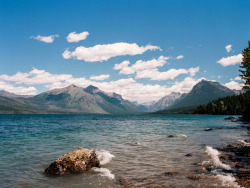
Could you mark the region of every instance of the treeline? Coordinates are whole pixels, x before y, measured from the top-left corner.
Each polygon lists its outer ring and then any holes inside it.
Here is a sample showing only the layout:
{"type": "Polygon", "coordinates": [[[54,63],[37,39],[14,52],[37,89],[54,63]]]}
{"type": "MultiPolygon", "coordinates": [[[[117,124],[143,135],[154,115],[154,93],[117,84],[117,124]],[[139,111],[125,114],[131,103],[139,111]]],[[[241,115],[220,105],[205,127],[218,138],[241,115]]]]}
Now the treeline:
{"type": "Polygon", "coordinates": [[[245,93],[233,96],[223,97],[225,98],[220,98],[211,102],[210,102],[206,105],[202,105],[198,106],[194,112],[196,114],[204,114],[223,115],[243,115],[247,118],[249,118],[250,112],[249,113],[250,99],[250,92],[247,92],[245,93]]]}

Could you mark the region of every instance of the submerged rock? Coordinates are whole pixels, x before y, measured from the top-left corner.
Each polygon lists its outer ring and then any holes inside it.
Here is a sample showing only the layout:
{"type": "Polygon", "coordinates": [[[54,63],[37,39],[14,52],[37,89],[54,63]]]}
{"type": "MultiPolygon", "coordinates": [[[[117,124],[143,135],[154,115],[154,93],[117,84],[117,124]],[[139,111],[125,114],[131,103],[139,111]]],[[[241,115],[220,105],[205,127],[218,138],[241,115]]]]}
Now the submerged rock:
{"type": "Polygon", "coordinates": [[[166,176],[174,176],[180,174],[177,172],[170,171],[168,172],[167,172],[162,173],[166,176]]]}
{"type": "Polygon", "coordinates": [[[207,171],[206,167],[202,166],[199,166],[196,170],[196,172],[201,173],[207,172],[207,171]]]}
{"type": "Polygon", "coordinates": [[[205,131],[212,131],[214,129],[210,128],[206,128],[206,129],[203,130],[205,131]]]}
{"type": "Polygon", "coordinates": [[[90,150],[82,148],[78,148],[58,158],[57,160],[50,164],[50,165],[44,172],[48,175],[64,175],[73,173],[77,173],[86,171],[92,168],[93,167],[99,167],[100,163],[95,152],[92,150],[90,150]]]}
{"type": "Polygon", "coordinates": [[[235,117],[231,116],[224,118],[226,120],[235,120],[235,117]]]}
{"type": "Polygon", "coordinates": [[[130,180],[122,178],[120,178],[119,180],[118,178],[118,182],[120,185],[124,185],[127,186],[132,184],[132,182],[130,180]]]}
{"type": "Polygon", "coordinates": [[[197,175],[192,175],[188,176],[188,178],[193,180],[197,180],[201,179],[201,176],[197,175]]]}
{"type": "Polygon", "coordinates": [[[192,155],[193,154],[189,153],[185,155],[187,157],[191,157],[192,155]]]}

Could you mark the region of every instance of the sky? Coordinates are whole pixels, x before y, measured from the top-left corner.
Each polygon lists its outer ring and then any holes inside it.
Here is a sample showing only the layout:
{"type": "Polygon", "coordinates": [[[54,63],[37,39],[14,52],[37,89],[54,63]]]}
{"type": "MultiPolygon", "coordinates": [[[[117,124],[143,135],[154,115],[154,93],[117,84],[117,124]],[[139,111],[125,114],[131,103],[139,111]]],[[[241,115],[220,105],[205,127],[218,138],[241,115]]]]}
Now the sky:
{"type": "Polygon", "coordinates": [[[244,0],[174,0],[67,0],[0,0],[0,89],[22,95],[35,95],[52,89],[65,87],[72,84],[82,87],[93,85],[106,92],[115,92],[122,95],[126,99],[140,103],[156,101],[172,92],[178,92],[182,93],[189,92],[195,84],[204,79],[218,82],[231,89],[241,89],[242,81],[239,76],[239,72],[243,49],[247,47],[250,36],[250,26],[248,20],[250,9],[250,0],[244,0]]]}

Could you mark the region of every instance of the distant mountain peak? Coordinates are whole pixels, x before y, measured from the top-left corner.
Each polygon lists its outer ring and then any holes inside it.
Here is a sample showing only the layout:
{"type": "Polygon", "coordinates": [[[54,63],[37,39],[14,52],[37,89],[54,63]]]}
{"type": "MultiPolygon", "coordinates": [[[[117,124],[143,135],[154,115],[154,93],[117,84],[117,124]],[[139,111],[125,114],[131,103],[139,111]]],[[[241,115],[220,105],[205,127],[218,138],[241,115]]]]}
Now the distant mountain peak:
{"type": "Polygon", "coordinates": [[[76,85],[72,84],[71,83],[70,87],[78,87],[76,85]]]}
{"type": "Polygon", "coordinates": [[[165,109],[170,106],[175,102],[178,100],[180,100],[183,96],[184,95],[178,92],[171,92],[170,94],[165,96],[158,101],[153,103],[152,105],[148,106],[148,111],[156,111],[165,109]]]}
{"type": "Polygon", "coordinates": [[[70,85],[64,88],[69,88],[69,89],[73,88],[77,88],[79,87],[73,84],[70,85]]]}
{"type": "Polygon", "coordinates": [[[88,86],[88,87],[83,90],[89,93],[93,93],[100,90],[99,89],[99,88],[95,86],[91,85],[88,86]]]}
{"type": "Polygon", "coordinates": [[[227,97],[225,96],[235,95],[235,92],[217,82],[205,80],[203,79],[193,87],[191,91],[184,97],[180,100],[171,106],[169,109],[188,107],[202,105],[206,104],[211,101],[217,99],[221,97],[227,97]]]}
{"type": "MultiPolygon", "coordinates": [[[[171,96],[180,95],[182,94],[178,92],[172,92],[167,96],[171,96]]],[[[166,96],[165,95],[165,97],[166,97],[166,96]]]]}

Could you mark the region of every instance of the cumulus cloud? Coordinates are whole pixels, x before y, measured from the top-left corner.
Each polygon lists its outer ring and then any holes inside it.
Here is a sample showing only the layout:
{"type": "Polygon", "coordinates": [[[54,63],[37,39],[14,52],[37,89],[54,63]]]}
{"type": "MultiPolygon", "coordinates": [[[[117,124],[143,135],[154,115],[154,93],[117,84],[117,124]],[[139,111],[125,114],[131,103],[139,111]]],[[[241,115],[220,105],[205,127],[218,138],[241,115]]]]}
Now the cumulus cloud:
{"type": "Polygon", "coordinates": [[[136,79],[144,78],[148,78],[152,80],[159,80],[157,81],[164,80],[173,79],[175,78],[181,74],[191,74],[189,75],[193,77],[199,70],[199,67],[187,69],[171,69],[165,72],[160,72],[157,67],[162,67],[166,64],[169,57],[160,56],[158,59],[154,59],[147,61],[138,60],[136,63],[131,66],[129,66],[130,62],[128,61],[123,61],[123,62],[119,64],[115,64],[114,69],[116,70],[120,70],[119,74],[127,74],[125,75],[137,73],[136,74],[136,79]]]}
{"type": "Polygon", "coordinates": [[[114,69],[117,70],[118,70],[122,69],[127,68],[130,63],[130,61],[126,61],[128,60],[124,61],[123,62],[119,64],[115,64],[115,65],[114,69]]]}
{"type": "Polygon", "coordinates": [[[195,79],[191,77],[187,77],[182,81],[180,82],[176,81],[173,86],[168,89],[170,93],[171,92],[174,92],[187,93],[192,90],[193,86],[197,84],[199,82],[204,79],[207,80],[203,77],[198,79],[195,79]]]}
{"type": "Polygon", "coordinates": [[[63,53],[62,55],[64,59],[70,59],[71,57],[71,53],[67,48],[63,53]]]}
{"type": "Polygon", "coordinates": [[[89,32],[85,31],[81,33],[72,32],[70,33],[69,34],[66,38],[68,42],[78,42],[82,40],[85,40],[89,34],[89,32]]]}
{"type": "Polygon", "coordinates": [[[228,53],[232,51],[232,45],[229,45],[225,46],[225,48],[228,53]]]}
{"type": "Polygon", "coordinates": [[[6,83],[2,81],[0,81],[0,90],[8,91],[9,92],[19,95],[36,95],[37,93],[37,91],[35,87],[26,87],[20,86],[16,87],[11,84],[6,83]]]}
{"type": "Polygon", "coordinates": [[[59,74],[61,75],[55,74],[51,74],[47,72],[44,70],[39,70],[34,68],[33,70],[28,73],[24,73],[18,72],[16,74],[12,76],[6,75],[0,75],[0,79],[7,81],[17,82],[15,83],[20,84],[22,84],[23,83],[28,85],[43,84],[49,83],[63,81],[72,78],[72,75],[64,74],[59,74]]]}
{"type": "Polygon", "coordinates": [[[234,80],[238,81],[242,80],[241,77],[236,77],[229,80],[232,80],[230,81],[234,80]]]}
{"type": "Polygon", "coordinates": [[[53,42],[56,37],[60,37],[59,36],[57,33],[56,35],[44,36],[39,36],[41,35],[35,36],[31,36],[30,38],[41,41],[47,43],[53,43],[53,42]]]}
{"type": "Polygon", "coordinates": [[[136,75],[136,78],[148,78],[152,80],[159,80],[157,81],[163,80],[174,79],[181,74],[190,74],[190,76],[194,76],[199,70],[199,67],[195,67],[197,68],[183,69],[171,69],[165,72],[159,72],[158,69],[154,69],[138,71],[136,75]]]}
{"type": "Polygon", "coordinates": [[[35,87],[16,87],[12,85],[17,84],[21,84],[19,83],[30,85],[41,85],[46,87],[50,89],[60,88],[65,87],[71,84],[74,84],[81,87],[86,87],[90,85],[93,85],[97,87],[106,92],[115,92],[122,95],[126,99],[132,101],[144,102],[151,101],[156,101],[174,91],[183,93],[191,90],[192,88],[200,79],[197,80],[191,77],[187,77],[181,82],[175,82],[172,86],[153,84],[143,84],[138,82],[132,78],[115,80],[110,82],[90,80],[83,77],[75,78],[71,75],[67,74],[52,74],[43,70],[39,70],[34,68],[31,72],[25,73],[19,72],[12,76],[6,75],[0,75],[0,79],[10,82],[14,82],[11,84],[6,84],[3,88],[4,82],[0,81],[1,88],[10,92],[13,92],[17,94],[29,94],[33,95],[37,93],[35,87]]]}
{"type": "Polygon", "coordinates": [[[230,89],[235,90],[233,89],[237,90],[241,90],[243,86],[243,83],[241,83],[234,81],[230,81],[232,82],[229,82],[223,85],[229,88],[230,89]]]}
{"type": "Polygon", "coordinates": [[[110,77],[109,75],[100,75],[98,76],[91,76],[90,79],[93,80],[104,80],[110,77]]]}
{"type": "Polygon", "coordinates": [[[119,42],[121,43],[106,44],[100,45],[96,45],[92,47],[86,47],[82,46],[75,48],[75,50],[71,52],[68,49],[64,51],[63,56],[63,57],[67,59],[71,58],[75,58],[78,60],[83,60],[87,62],[107,61],[110,58],[118,56],[131,55],[143,54],[145,52],[149,50],[161,50],[161,48],[157,46],[148,45],[144,46],[139,46],[135,43],[129,43],[119,42]]]}
{"type": "Polygon", "coordinates": [[[192,68],[188,69],[188,73],[189,73],[191,77],[195,76],[195,74],[199,71],[199,67],[194,67],[196,68],[192,68]]]}
{"type": "Polygon", "coordinates": [[[185,57],[182,55],[180,55],[175,58],[177,59],[180,60],[178,59],[183,59],[185,57]]]}
{"type": "Polygon", "coordinates": [[[221,59],[216,62],[220,64],[222,64],[220,65],[225,66],[234,65],[242,62],[243,55],[242,54],[238,54],[238,55],[231,56],[224,58],[224,57],[221,59]]]}
{"type": "Polygon", "coordinates": [[[128,61],[123,61],[123,62],[119,64],[115,64],[114,70],[120,70],[119,74],[132,74],[138,71],[153,69],[157,67],[161,67],[165,64],[166,64],[169,57],[160,56],[158,59],[154,59],[147,61],[138,60],[136,63],[129,67],[130,62],[128,61]]]}

